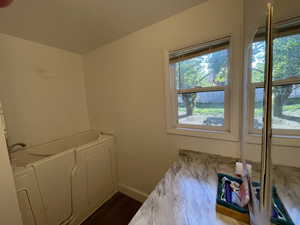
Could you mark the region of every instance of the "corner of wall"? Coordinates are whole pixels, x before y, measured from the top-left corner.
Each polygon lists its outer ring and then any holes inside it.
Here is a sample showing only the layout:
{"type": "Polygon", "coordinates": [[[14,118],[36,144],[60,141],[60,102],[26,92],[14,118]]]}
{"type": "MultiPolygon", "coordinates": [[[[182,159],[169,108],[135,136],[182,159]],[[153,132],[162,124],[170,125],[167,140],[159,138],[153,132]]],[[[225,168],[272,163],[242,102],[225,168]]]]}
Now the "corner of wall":
{"type": "Polygon", "coordinates": [[[123,184],[119,184],[118,187],[119,192],[120,192],[138,201],[142,203],[148,198],[148,194],[145,193],[141,191],[127,185],[123,184]]]}

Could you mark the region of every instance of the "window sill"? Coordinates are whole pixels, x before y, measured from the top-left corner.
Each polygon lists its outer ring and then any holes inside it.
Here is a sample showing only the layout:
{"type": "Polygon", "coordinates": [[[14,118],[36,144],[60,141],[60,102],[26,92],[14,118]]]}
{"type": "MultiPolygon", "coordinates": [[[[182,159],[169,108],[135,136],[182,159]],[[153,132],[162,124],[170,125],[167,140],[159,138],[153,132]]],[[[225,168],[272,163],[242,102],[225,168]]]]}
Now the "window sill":
{"type": "MultiPolygon", "coordinates": [[[[300,147],[300,136],[296,136],[280,135],[273,135],[272,138],[272,145],[278,146],[293,147],[300,147]]],[[[254,144],[261,145],[261,135],[259,134],[248,134],[248,136],[246,138],[246,142],[249,144],[254,144]]]]}
{"type": "Polygon", "coordinates": [[[170,128],[168,129],[167,130],[167,134],[173,135],[177,135],[186,136],[203,138],[214,139],[230,141],[234,142],[238,142],[239,140],[239,138],[232,135],[230,132],[226,131],[206,130],[201,129],[185,128],[170,128]]]}

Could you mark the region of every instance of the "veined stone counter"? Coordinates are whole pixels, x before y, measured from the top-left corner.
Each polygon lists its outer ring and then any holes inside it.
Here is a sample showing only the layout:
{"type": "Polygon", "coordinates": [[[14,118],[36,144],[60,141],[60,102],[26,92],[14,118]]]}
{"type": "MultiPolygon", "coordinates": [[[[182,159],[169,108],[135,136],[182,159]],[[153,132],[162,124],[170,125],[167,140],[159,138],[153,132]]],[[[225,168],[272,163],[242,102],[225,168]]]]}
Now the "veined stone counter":
{"type": "MultiPolygon", "coordinates": [[[[180,151],[179,158],[168,171],[145,202],[141,208],[132,220],[129,225],[242,225],[243,223],[216,213],[217,174],[218,173],[225,173],[230,175],[234,175],[234,167],[237,159],[189,151],[180,151]]],[[[273,177],[275,181],[278,193],[295,224],[300,225],[300,169],[281,166],[275,166],[273,170],[273,177]]],[[[253,180],[259,181],[259,168],[257,164],[252,167],[253,180]]]]}

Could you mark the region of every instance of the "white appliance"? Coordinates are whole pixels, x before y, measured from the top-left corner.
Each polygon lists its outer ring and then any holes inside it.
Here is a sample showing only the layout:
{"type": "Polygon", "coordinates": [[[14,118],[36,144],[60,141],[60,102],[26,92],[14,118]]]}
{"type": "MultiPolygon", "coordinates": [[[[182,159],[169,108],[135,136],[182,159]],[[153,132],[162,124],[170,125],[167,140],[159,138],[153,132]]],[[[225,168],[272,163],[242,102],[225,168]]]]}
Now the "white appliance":
{"type": "Polygon", "coordinates": [[[51,142],[43,145],[32,147],[26,150],[16,152],[11,154],[15,167],[14,166],[16,184],[24,225],[79,225],[115,193],[116,189],[115,160],[114,153],[114,142],[112,136],[102,136],[93,131],[88,131],[73,136],[51,142]]]}

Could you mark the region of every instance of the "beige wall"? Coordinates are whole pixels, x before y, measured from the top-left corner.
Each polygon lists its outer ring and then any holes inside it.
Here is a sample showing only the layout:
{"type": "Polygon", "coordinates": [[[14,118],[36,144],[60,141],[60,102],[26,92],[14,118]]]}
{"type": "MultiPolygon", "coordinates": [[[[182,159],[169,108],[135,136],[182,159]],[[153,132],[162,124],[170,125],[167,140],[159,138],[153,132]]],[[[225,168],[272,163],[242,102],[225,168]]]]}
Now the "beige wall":
{"type": "MultiPolygon", "coordinates": [[[[242,58],[243,41],[248,41],[252,38],[254,27],[264,20],[264,9],[266,1],[257,0],[256,2],[233,0],[225,1],[211,0],[132,34],[124,38],[104,46],[84,55],[84,61],[89,114],[93,126],[105,132],[115,132],[117,143],[119,174],[119,182],[143,192],[150,192],[156,183],[161,177],[172,161],[177,158],[178,148],[187,149],[217,154],[240,157],[240,142],[190,137],[175,135],[167,135],[166,130],[166,103],[164,85],[164,64],[163,51],[176,49],[203,42],[230,34],[232,35],[233,56],[232,63],[232,83],[231,96],[232,130],[238,133],[241,125],[241,108],[242,78],[243,68],[241,64],[242,58]],[[243,22],[248,23],[245,28],[243,22]],[[255,14],[255,20],[252,20],[255,14]]],[[[273,159],[275,163],[296,166],[300,166],[300,149],[293,147],[273,146],[273,159]]],[[[295,1],[289,0],[289,2],[275,1],[280,11],[276,17],[282,19],[298,11],[289,6],[295,1]]],[[[245,144],[246,158],[253,160],[260,160],[260,146],[256,144],[245,144]]]]}
{"type": "Polygon", "coordinates": [[[231,34],[233,49],[233,82],[237,82],[232,90],[232,108],[236,122],[233,129],[238,130],[240,94],[238,84],[241,78],[241,68],[240,64],[242,36],[242,1],[238,0],[221,1],[217,0],[211,0],[154,25],[148,27],[89,53],[84,56],[89,113],[92,125],[103,131],[109,132],[113,131],[116,134],[119,172],[119,182],[145,192],[150,192],[154,186],[167,169],[172,161],[177,157],[178,149],[182,148],[233,156],[239,156],[239,142],[235,142],[170,135],[166,134],[166,117],[164,81],[165,80],[163,50],[171,50],[211,40],[231,34]]]}
{"type": "Polygon", "coordinates": [[[3,106],[6,117],[10,144],[21,141],[30,145],[34,145],[42,143],[89,129],[89,124],[88,115],[86,107],[86,98],[85,94],[83,69],[81,56],[70,52],[42,45],[6,35],[0,34],[0,100],[3,102],[3,106]]]}
{"type": "MultiPolygon", "coordinates": [[[[31,145],[42,143],[78,132],[89,129],[89,121],[93,127],[105,132],[115,132],[117,143],[119,182],[148,194],[176,158],[180,148],[230,156],[239,157],[240,142],[166,134],[166,107],[165,90],[164,51],[177,49],[232,34],[232,82],[231,97],[232,129],[237,132],[241,124],[241,76],[243,69],[241,64],[243,44],[243,31],[246,35],[244,41],[250,41],[254,26],[261,23],[257,11],[262,9],[262,1],[256,0],[256,5],[248,5],[251,1],[245,1],[245,6],[241,0],[211,0],[132,34],[122,39],[106,45],[84,55],[85,82],[83,76],[82,60],[80,55],[0,34],[0,98],[3,102],[6,115],[10,143],[21,141],[31,145]],[[90,121],[87,113],[84,85],[86,85],[86,90],[90,121]],[[257,20],[252,22],[253,14],[257,20]],[[247,26],[244,30],[244,20],[247,26]]],[[[300,166],[300,150],[296,148],[275,146],[273,150],[273,160],[277,163],[296,166],[300,166]]],[[[294,0],[276,2],[282,10],[277,17],[281,19],[298,14],[294,0]],[[290,4],[295,5],[291,9],[290,4]]],[[[260,145],[247,144],[245,149],[247,158],[255,160],[259,159],[260,145]]],[[[2,157],[5,168],[9,169],[7,157],[2,157]]]]}

